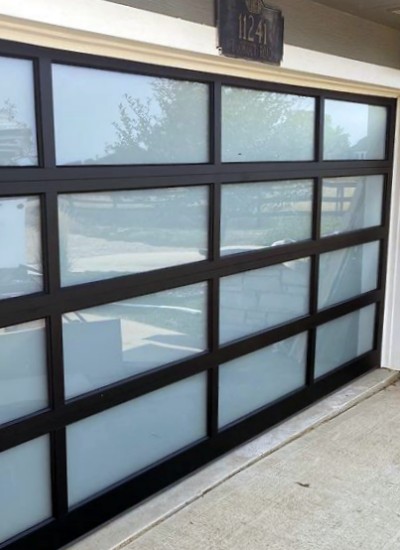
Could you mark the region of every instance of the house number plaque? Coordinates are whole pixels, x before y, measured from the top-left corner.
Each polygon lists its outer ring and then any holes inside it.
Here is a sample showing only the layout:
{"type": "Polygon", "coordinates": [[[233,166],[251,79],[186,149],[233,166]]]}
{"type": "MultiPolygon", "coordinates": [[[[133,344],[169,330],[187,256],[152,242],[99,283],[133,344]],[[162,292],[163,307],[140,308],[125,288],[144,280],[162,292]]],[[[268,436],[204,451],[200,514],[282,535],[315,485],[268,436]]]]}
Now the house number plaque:
{"type": "Polygon", "coordinates": [[[221,53],[227,56],[246,59],[279,65],[283,56],[283,35],[284,21],[281,11],[265,4],[265,0],[219,0],[218,9],[218,24],[219,46],[221,53]]]}

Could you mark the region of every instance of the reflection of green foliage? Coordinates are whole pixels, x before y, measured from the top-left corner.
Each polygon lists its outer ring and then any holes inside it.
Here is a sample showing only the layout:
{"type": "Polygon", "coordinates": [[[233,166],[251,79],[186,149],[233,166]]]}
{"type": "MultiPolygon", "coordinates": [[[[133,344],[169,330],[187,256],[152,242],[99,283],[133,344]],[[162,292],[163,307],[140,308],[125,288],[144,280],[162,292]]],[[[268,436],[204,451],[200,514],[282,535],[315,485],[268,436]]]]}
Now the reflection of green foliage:
{"type": "Polygon", "coordinates": [[[339,126],[333,126],[332,117],[326,114],[324,124],[324,137],[325,147],[324,154],[325,158],[335,158],[339,159],[349,157],[349,152],[351,148],[349,134],[344,132],[343,128],[339,126]]]}

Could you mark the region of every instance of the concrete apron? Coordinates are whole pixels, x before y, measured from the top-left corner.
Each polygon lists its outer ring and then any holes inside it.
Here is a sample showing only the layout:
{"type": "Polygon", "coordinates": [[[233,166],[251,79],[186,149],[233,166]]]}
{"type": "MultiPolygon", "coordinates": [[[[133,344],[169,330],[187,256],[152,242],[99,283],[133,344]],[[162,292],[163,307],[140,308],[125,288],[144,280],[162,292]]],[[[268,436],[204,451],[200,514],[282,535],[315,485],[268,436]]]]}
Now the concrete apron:
{"type": "MultiPolygon", "coordinates": [[[[305,437],[301,437],[356,405],[355,416],[359,407],[369,413],[373,400],[362,402],[399,380],[400,373],[386,369],[377,369],[363,376],[274,428],[231,452],[175,485],[127,512],[73,544],[66,547],[70,550],[117,550],[123,548],[131,550],[228,550],[248,548],[252,550],[261,549],[321,549],[387,548],[368,535],[372,545],[347,543],[342,537],[325,546],[317,535],[323,536],[324,530],[346,524],[345,519],[351,524],[352,504],[357,508],[356,516],[362,518],[362,505],[354,502],[354,495],[348,486],[349,498],[344,499],[350,508],[343,511],[344,518],[329,513],[329,503],[312,489],[318,472],[330,478],[336,463],[328,464],[335,451],[328,446],[335,440],[325,434],[333,430],[336,440],[340,439],[340,430],[335,430],[335,422],[343,425],[346,415],[305,437]],[[296,512],[306,514],[301,521],[302,533],[311,528],[304,519],[316,514],[319,509],[327,511],[326,526],[315,518],[313,526],[315,542],[294,542],[296,517],[291,519],[290,528],[284,523],[296,512]],[[302,504],[304,497],[314,496],[317,501],[302,504]],[[295,467],[286,458],[298,454],[295,467]],[[286,469],[293,470],[294,479],[286,479],[286,469]],[[281,499],[285,512],[281,518],[279,500],[281,499]],[[316,449],[312,451],[313,441],[316,437],[316,449]],[[329,526],[330,519],[339,525],[329,526]],[[321,456],[328,452],[326,459],[321,456]]],[[[354,450],[356,455],[365,454],[362,446],[365,426],[361,421],[359,429],[353,428],[360,449],[354,450]]],[[[345,452],[340,471],[349,472],[355,465],[345,452]]],[[[329,483],[322,484],[318,479],[319,491],[330,493],[329,483]]],[[[386,425],[384,414],[377,411],[377,419],[386,425]]],[[[400,435],[399,406],[397,413],[398,436],[400,435]]],[[[339,494],[343,495],[338,476],[337,480],[339,494]]],[[[393,386],[399,399],[400,386],[393,386]]],[[[400,520],[397,515],[397,531],[400,532],[400,520]]],[[[396,480],[400,486],[400,466],[396,480]]],[[[396,443],[400,454],[400,436],[396,443]]],[[[396,513],[398,503],[392,507],[396,513]]],[[[390,415],[390,407],[385,414],[390,415]]],[[[370,532],[366,523],[366,533],[370,532]]]]}

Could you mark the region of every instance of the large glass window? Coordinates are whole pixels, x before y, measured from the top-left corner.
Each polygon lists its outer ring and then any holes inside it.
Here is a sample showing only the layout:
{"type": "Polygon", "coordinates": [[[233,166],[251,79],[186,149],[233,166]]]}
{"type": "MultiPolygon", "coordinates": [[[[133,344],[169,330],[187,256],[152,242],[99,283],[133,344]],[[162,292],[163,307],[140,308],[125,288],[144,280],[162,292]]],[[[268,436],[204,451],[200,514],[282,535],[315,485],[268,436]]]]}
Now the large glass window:
{"type": "Polygon", "coordinates": [[[323,180],[322,195],[321,236],[328,236],[380,225],[382,221],[382,208],[384,176],[379,175],[375,176],[359,176],[335,178],[327,178],[323,180]]]}
{"type": "Polygon", "coordinates": [[[289,321],[307,314],[309,308],[310,258],[303,258],[273,266],[250,271],[222,278],[220,285],[220,344],[224,343],[289,321]]]}
{"type": "Polygon", "coordinates": [[[208,188],[204,186],[99,193],[89,193],[62,195],[59,199],[59,207],[61,279],[65,286],[151,270],[203,260],[208,257],[208,188]]]}
{"type": "Polygon", "coordinates": [[[40,201],[38,197],[2,197],[0,201],[0,299],[10,298],[23,295],[43,291],[41,236],[40,207],[40,201]]]}
{"type": "Polygon", "coordinates": [[[324,138],[324,160],[355,160],[384,159],[386,154],[387,107],[335,100],[325,100],[324,138]]]}
{"type": "Polygon", "coordinates": [[[63,318],[64,359],[66,396],[71,397],[154,368],[200,353],[206,349],[207,317],[207,283],[201,283],[111,304],[65,314],[63,318]]]}
{"type": "Polygon", "coordinates": [[[38,164],[35,111],[34,92],[33,63],[28,60],[0,57],[0,75],[1,79],[0,94],[0,166],[32,166],[38,164]]]}
{"type": "Polygon", "coordinates": [[[312,220],[312,200],[313,196],[312,181],[307,180],[297,181],[265,182],[255,182],[243,184],[227,184],[222,186],[221,225],[221,255],[225,255],[255,250],[278,245],[286,244],[311,238],[312,220]]]}
{"type": "Polygon", "coordinates": [[[69,504],[71,506],[142,469],[147,466],[206,436],[206,374],[202,373],[148,394],[71,425],[67,429],[68,483],[69,504]]]}
{"type": "Polygon", "coordinates": [[[53,68],[53,77],[56,155],[58,165],[73,165],[82,164],[91,165],[206,163],[209,159],[209,90],[207,85],[199,83],[55,64],[53,68]]]}
{"type": "Polygon", "coordinates": [[[308,97],[224,86],[222,90],[222,162],[288,161],[312,160],[314,156],[315,98],[308,97]]]}

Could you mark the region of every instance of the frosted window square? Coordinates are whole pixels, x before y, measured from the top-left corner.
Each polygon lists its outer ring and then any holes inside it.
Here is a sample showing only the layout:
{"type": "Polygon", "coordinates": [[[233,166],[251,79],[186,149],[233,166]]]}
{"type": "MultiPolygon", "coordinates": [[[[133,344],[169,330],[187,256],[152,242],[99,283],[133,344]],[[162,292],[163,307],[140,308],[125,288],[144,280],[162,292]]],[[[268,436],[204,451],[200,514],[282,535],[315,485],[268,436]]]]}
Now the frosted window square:
{"type": "Polygon", "coordinates": [[[341,317],[318,327],[317,332],[315,363],[315,377],[318,378],[328,373],[344,364],[373,349],[374,345],[374,334],[376,307],[374,304],[353,313],[341,317]]]}
{"type": "Polygon", "coordinates": [[[177,451],[205,437],[207,430],[207,375],[203,373],[142,396],[136,399],[80,421],[67,427],[67,459],[69,504],[72,506],[177,451]]]}
{"type": "Polygon", "coordinates": [[[48,436],[43,436],[0,453],[0,512],[1,516],[0,527],[0,544],[12,537],[30,528],[51,517],[52,513],[51,490],[50,449],[48,436]]]}
{"type": "Polygon", "coordinates": [[[387,112],[387,107],[337,100],[325,100],[324,132],[324,160],[363,160],[384,159],[386,154],[387,112]]]}
{"type": "Polygon", "coordinates": [[[222,427],[269,404],[293,391],[301,388],[305,385],[306,375],[307,333],[304,333],[277,343],[224,364],[219,368],[219,426],[222,427]]]}
{"type": "Polygon", "coordinates": [[[60,255],[62,285],[66,286],[147,271],[204,260],[208,257],[208,187],[202,186],[143,190],[60,195],[59,200],[60,255]]]}
{"type": "Polygon", "coordinates": [[[384,177],[379,175],[376,176],[359,176],[324,179],[322,189],[321,235],[328,236],[381,225],[382,221],[382,209],[384,177]]]}
{"type": "Polygon", "coordinates": [[[43,320],[0,328],[0,424],[14,420],[47,407],[48,403],[47,363],[46,354],[46,334],[45,323],[43,320]]]}
{"type": "Polygon", "coordinates": [[[69,313],[63,315],[63,336],[65,380],[65,393],[68,398],[123,379],[203,352],[207,347],[207,283],[202,283],[146,295],[141,297],[69,313]]]}
{"type": "Polygon", "coordinates": [[[328,253],[322,254],[320,258],[319,288],[318,291],[318,304],[319,308],[327,307],[354,297],[377,288],[378,280],[379,257],[380,249],[379,242],[377,241],[370,243],[338,250],[328,253]]]}
{"type": "Polygon", "coordinates": [[[220,343],[224,343],[289,321],[307,314],[309,310],[310,258],[302,258],[273,266],[245,272],[222,278],[220,282],[220,343]]]}
{"type": "Polygon", "coordinates": [[[2,197],[0,201],[0,299],[4,299],[43,291],[40,209],[40,199],[36,197],[2,197]]]}
{"type": "Polygon", "coordinates": [[[207,163],[209,158],[209,86],[201,83],[87,68],[54,64],[53,69],[53,86],[56,152],[57,165],[80,165],[163,164],[190,163],[207,163]]]}
{"type": "Polygon", "coordinates": [[[314,160],[315,129],[315,99],[310,97],[222,86],[222,162],[290,161],[314,160]]]}
{"type": "Polygon", "coordinates": [[[280,245],[311,238],[312,224],[312,214],[313,184],[311,180],[297,180],[293,181],[256,182],[241,184],[226,184],[222,186],[221,223],[221,255],[225,255],[261,249],[267,247],[280,245]]]}
{"type": "Polygon", "coordinates": [[[35,111],[33,61],[4,57],[0,57],[0,76],[1,80],[0,95],[0,166],[34,166],[38,163],[35,111]]]}

